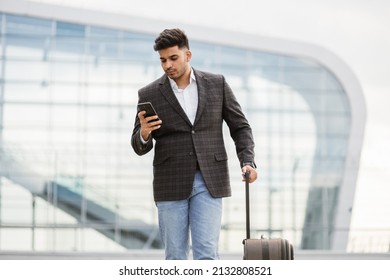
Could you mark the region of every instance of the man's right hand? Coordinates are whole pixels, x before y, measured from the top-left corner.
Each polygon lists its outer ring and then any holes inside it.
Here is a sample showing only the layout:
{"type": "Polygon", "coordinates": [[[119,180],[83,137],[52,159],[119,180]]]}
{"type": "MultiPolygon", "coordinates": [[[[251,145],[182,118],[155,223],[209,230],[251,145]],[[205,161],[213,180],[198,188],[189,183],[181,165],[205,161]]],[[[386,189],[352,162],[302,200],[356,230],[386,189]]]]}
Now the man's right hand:
{"type": "Polygon", "coordinates": [[[144,115],[146,113],[145,111],[141,111],[138,113],[138,117],[140,121],[141,127],[141,135],[144,140],[144,141],[148,141],[151,133],[152,133],[152,131],[159,129],[161,126],[162,121],[159,119],[157,115],[152,116],[148,117],[145,118],[144,115]]]}

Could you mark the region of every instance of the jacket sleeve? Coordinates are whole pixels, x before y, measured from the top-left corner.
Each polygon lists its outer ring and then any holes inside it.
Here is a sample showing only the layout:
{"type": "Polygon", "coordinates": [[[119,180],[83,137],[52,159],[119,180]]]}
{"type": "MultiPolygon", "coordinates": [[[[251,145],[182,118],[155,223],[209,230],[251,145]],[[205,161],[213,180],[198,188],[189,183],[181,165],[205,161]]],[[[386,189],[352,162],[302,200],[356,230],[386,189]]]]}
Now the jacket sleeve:
{"type": "Polygon", "coordinates": [[[231,137],[234,141],[236,148],[236,152],[241,165],[244,162],[254,162],[255,154],[254,149],[255,145],[253,137],[252,130],[247,119],[244,114],[239,103],[234,95],[232,90],[223,76],[224,103],[223,108],[223,117],[225,121],[229,128],[231,137]]]}
{"type": "Polygon", "coordinates": [[[131,139],[131,144],[135,153],[139,155],[143,155],[149,152],[153,147],[153,141],[151,137],[146,143],[142,143],[140,133],[141,127],[140,122],[138,116],[136,116],[134,127],[131,139]]]}

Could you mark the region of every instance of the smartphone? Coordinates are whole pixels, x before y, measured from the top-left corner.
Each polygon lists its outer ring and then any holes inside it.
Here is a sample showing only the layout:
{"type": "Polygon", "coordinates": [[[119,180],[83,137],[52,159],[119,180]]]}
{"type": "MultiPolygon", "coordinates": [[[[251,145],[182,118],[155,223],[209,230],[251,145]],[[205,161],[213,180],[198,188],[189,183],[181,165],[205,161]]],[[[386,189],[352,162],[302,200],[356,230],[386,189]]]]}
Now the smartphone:
{"type": "Polygon", "coordinates": [[[142,103],[138,103],[138,112],[142,111],[146,111],[144,117],[147,117],[157,115],[157,113],[154,108],[151,102],[144,102],[142,103]]]}

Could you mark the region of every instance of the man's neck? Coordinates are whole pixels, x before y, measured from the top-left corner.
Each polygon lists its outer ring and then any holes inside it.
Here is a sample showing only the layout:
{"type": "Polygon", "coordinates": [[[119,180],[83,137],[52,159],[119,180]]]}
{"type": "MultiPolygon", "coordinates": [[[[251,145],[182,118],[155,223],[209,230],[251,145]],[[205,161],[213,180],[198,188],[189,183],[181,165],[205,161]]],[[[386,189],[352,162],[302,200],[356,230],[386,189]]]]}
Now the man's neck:
{"type": "Polygon", "coordinates": [[[175,80],[175,82],[178,88],[181,89],[185,89],[189,84],[190,83],[191,67],[188,67],[188,69],[185,74],[182,75],[179,79],[175,80]]]}

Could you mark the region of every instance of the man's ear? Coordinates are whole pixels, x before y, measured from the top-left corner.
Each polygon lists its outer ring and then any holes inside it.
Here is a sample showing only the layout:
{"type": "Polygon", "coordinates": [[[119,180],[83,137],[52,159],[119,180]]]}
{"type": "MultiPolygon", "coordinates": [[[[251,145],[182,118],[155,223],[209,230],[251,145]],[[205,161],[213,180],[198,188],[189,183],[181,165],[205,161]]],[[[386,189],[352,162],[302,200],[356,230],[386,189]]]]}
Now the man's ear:
{"type": "Polygon", "coordinates": [[[187,50],[186,53],[186,61],[189,62],[191,60],[192,56],[192,52],[189,50],[187,50]]]}

